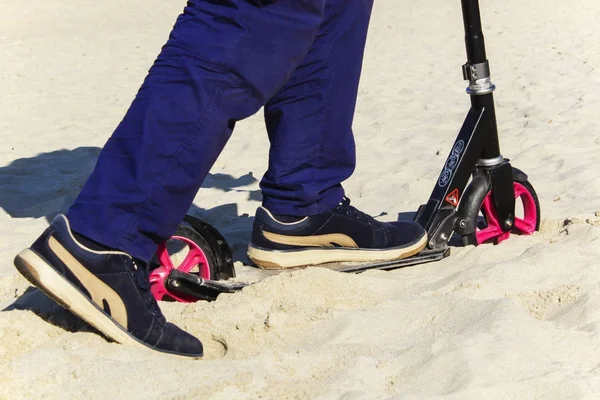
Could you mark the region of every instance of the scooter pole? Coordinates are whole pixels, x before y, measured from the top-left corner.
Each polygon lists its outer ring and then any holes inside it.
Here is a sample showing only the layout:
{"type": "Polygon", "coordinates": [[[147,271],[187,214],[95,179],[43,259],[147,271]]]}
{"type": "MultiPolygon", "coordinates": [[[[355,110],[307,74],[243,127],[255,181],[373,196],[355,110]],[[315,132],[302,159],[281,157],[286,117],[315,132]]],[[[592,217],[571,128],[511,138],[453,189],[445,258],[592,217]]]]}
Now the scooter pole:
{"type": "Polygon", "coordinates": [[[500,164],[503,160],[500,152],[493,94],[495,86],[491,81],[489,63],[486,56],[485,41],[482,29],[479,4],[478,0],[462,0],[462,4],[467,62],[463,67],[464,79],[469,81],[467,92],[471,97],[472,108],[485,111],[480,122],[480,129],[486,133],[486,139],[479,164],[489,166],[500,164]]]}

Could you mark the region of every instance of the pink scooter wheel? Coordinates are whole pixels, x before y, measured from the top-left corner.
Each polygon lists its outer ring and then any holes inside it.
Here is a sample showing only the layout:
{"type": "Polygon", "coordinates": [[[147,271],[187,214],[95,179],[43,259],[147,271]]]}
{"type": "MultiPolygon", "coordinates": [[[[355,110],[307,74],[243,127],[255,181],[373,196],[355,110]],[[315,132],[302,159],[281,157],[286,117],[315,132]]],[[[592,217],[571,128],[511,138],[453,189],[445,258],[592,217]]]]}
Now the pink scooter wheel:
{"type": "Polygon", "coordinates": [[[182,295],[177,295],[168,290],[165,284],[167,278],[172,269],[176,269],[186,273],[193,273],[204,279],[211,279],[211,272],[207,255],[200,245],[195,241],[183,236],[173,236],[169,242],[177,241],[183,243],[187,249],[187,253],[182,261],[175,267],[172,256],[169,252],[167,243],[160,244],[156,253],[160,266],[151,272],[150,277],[151,290],[154,296],[158,300],[164,300],[168,298],[181,302],[188,303],[196,301],[194,298],[182,295]]]}
{"type": "Polygon", "coordinates": [[[482,203],[481,210],[487,224],[486,228],[477,229],[476,234],[477,245],[493,240],[499,243],[508,238],[511,233],[526,235],[530,235],[539,229],[540,217],[540,211],[539,202],[536,192],[528,181],[521,182],[515,181],[514,185],[515,199],[522,202],[523,216],[515,218],[515,222],[513,228],[508,232],[503,232],[500,226],[495,208],[492,201],[491,192],[487,194],[482,203]]]}

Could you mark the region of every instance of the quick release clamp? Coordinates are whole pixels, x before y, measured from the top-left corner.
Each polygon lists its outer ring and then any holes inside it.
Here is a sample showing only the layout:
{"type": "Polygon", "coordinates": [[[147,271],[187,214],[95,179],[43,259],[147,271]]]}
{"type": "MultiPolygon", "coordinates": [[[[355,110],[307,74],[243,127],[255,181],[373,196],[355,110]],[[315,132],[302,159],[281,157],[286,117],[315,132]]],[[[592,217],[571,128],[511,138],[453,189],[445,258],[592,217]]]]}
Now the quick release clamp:
{"type": "Polygon", "coordinates": [[[466,90],[469,95],[483,95],[491,93],[495,90],[495,86],[491,81],[489,63],[487,60],[485,62],[474,64],[465,63],[462,67],[463,75],[464,79],[469,81],[469,86],[466,90]]]}

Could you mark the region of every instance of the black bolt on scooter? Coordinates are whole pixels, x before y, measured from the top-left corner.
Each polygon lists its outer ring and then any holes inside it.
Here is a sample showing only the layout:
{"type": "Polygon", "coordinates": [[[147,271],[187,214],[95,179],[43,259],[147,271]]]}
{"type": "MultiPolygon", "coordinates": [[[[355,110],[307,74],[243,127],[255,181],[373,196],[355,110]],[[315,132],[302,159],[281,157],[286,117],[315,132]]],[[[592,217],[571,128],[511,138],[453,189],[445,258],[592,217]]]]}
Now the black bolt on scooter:
{"type": "MultiPolygon", "coordinates": [[[[500,151],[493,95],[495,87],[491,81],[489,64],[486,54],[478,0],[461,0],[466,42],[467,63],[463,65],[463,76],[469,83],[467,90],[471,100],[471,107],[452,147],[427,203],[419,207],[414,219],[427,230],[429,241],[427,247],[418,254],[406,259],[374,263],[339,263],[327,266],[338,271],[356,273],[371,269],[389,270],[443,259],[450,254],[449,240],[459,237],[463,245],[477,245],[489,242],[500,243],[513,233],[529,235],[539,230],[540,218],[539,200],[525,173],[513,167],[500,151]],[[516,199],[520,200],[522,211],[520,218],[516,216],[516,199]]],[[[211,225],[191,216],[186,217],[169,243],[177,243],[186,250],[183,260],[175,265],[166,243],[159,247],[151,275],[152,292],[157,299],[190,302],[201,300],[214,301],[219,294],[238,291],[249,284],[225,282],[235,276],[231,250],[222,235],[211,225]]]]}

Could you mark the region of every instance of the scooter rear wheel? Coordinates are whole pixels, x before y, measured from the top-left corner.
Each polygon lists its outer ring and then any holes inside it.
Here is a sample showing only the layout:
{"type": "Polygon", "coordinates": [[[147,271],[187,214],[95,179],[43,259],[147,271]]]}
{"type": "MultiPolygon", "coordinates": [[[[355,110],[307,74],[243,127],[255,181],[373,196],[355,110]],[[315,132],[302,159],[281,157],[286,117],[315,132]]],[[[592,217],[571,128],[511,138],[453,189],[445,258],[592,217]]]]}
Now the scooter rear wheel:
{"type": "Polygon", "coordinates": [[[158,249],[150,264],[151,271],[150,278],[151,290],[156,300],[174,300],[182,302],[193,302],[194,298],[182,295],[177,295],[168,290],[165,285],[166,279],[172,269],[176,269],[182,272],[193,274],[203,279],[215,279],[218,275],[216,256],[213,249],[201,234],[196,231],[190,224],[184,221],[178,227],[175,233],[168,241],[158,246],[158,249]]]}

